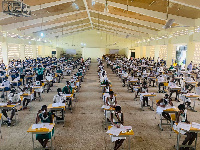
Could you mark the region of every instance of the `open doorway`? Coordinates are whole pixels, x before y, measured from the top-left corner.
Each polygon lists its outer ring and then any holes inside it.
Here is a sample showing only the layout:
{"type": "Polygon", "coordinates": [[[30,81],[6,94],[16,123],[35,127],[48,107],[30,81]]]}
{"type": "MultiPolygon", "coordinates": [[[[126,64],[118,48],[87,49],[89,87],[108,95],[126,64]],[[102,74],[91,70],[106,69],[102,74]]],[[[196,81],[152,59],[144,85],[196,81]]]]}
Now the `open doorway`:
{"type": "Polygon", "coordinates": [[[186,63],[186,57],[187,49],[187,45],[177,45],[176,48],[176,58],[177,64],[182,65],[184,65],[185,67],[186,63]]]}

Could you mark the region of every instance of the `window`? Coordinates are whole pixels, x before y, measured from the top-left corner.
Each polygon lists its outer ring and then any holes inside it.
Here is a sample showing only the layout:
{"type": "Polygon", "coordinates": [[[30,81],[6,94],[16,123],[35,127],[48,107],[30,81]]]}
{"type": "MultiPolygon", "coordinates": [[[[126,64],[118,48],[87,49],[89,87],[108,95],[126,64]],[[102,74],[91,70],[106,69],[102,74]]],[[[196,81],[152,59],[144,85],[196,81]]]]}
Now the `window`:
{"type": "Polygon", "coordinates": [[[20,57],[18,56],[20,56],[19,52],[20,54],[20,45],[19,44],[9,43],[8,44],[8,58],[9,60],[16,59],[20,59],[20,57]]]}

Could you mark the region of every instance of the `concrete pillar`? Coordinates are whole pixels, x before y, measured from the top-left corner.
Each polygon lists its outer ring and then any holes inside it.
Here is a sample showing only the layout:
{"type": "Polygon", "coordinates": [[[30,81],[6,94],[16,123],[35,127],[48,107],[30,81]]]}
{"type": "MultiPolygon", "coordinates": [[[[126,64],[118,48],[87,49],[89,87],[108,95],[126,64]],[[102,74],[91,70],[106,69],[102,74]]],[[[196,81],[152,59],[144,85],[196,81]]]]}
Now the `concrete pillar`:
{"type": "Polygon", "coordinates": [[[189,41],[188,42],[186,56],[186,68],[190,62],[193,61],[195,49],[195,43],[193,41],[193,35],[192,35],[190,36],[189,37],[189,41]]]}
{"type": "Polygon", "coordinates": [[[159,56],[160,49],[160,45],[156,45],[155,48],[155,54],[154,59],[156,62],[159,56]]]}
{"type": "Polygon", "coordinates": [[[139,47],[140,53],[140,58],[144,57],[143,56],[143,46],[141,46],[139,47]]]}
{"type": "Polygon", "coordinates": [[[171,38],[168,42],[167,51],[167,63],[166,61],[168,68],[171,64],[172,66],[172,59],[174,58],[173,54],[174,46],[171,41],[171,38]]]}
{"type": "Polygon", "coordinates": [[[20,58],[21,60],[25,60],[25,45],[24,44],[20,44],[20,58]]]}
{"type": "Polygon", "coordinates": [[[33,58],[36,59],[37,57],[37,46],[36,45],[32,45],[33,54],[33,58]]]}
{"type": "Polygon", "coordinates": [[[146,46],[146,57],[150,58],[150,46],[146,46]]]}
{"type": "Polygon", "coordinates": [[[5,65],[8,65],[9,62],[8,57],[8,47],[7,42],[5,38],[3,38],[2,45],[2,49],[3,63],[4,61],[5,65]]]}

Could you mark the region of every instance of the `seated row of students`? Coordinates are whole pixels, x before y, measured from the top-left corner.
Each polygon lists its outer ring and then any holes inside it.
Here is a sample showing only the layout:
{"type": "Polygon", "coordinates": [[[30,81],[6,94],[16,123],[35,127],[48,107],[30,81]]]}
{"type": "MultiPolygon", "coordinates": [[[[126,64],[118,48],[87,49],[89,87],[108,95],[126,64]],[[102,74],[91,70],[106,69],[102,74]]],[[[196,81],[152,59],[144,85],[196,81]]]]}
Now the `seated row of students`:
{"type": "MultiPolygon", "coordinates": [[[[190,124],[189,120],[188,122],[187,113],[187,109],[186,111],[185,106],[184,104],[180,104],[178,107],[179,111],[176,117],[176,121],[175,123],[177,124],[181,122],[184,122],[190,124]]],[[[182,145],[186,145],[186,144],[190,146],[197,137],[197,133],[193,132],[185,132],[181,131],[182,134],[186,135],[186,137],[185,139],[182,143],[182,145]]],[[[168,94],[165,94],[164,98],[160,99],[157,103],[157,107],[158,106],[162,107],[173,106],[172,100],[171,99],[168,94]]],[[[163,112],[162,111],[162,116],[167,120],[171,122],[171,117],[169,113],[163,112]]],[[[185,147],[187,148],[182,148],[180,149],[189,150],[189,147],[185,147]]]]}
{"type": "MultiPolygon", "coordinates": [[[[121,124],[122,126],[124,122],[123,112],[122,114],[121,107],[117,104],[117,100],[115,96],[114,97],[114,93],[110,88],[110,83],[108,82],[107,75],[105,80],[104,75],[106,74],[106,70],[105,72],[103,64],[102,62],[99,62],[99,68],[98,72],[101,72],[98,74],[100,78],[101,84],[105,84],[105,87],[103,87],[103,93],[109,93],[109,95],[110,96],[106,97],[105,104],[110,107],[115,108],[115,111],[109,112],[111,111],[107,111],[106,114],[107,118],[112,124],[114,126],[118,128],[120,128],[121,124]],[[101,78],[102,76],[102,80],[101,78]]],[[[112,137],[112,141],[116,141],[115,142],[114,150],[116,150],[120,148],[123,143],[125,139],[124,137],[112,137]]],[[[100,59],[99,61],[101,61],[100,59]]]]}
{"type": "MultiPolygon", "coordinates": [[[[65,94],[72,94],[72,87],[70,81],[66,81],[66,84],[62,89],[60,88],[57,89],[57,96],[56,94],[53,98],[53,103],[66,103],[64,102],[69,101],[68,106],[71,110],[71,98],[67,98],[66,99],[65,94]]],[[[58,120],[63,120],[64,118],[64,110],[62,110],[62,116],[61,118],[56,115],[54,111],[47,111],[47,106],[45,105],[43,105],[41,110],[38,111],[36,119],[36,125],[40,120],[43,123],[53,123],[53,119],[52,114],[58,120]]],[[[46,148],[48,141],[52,137],[49,132],[48,134],[37,134],[36,136],[36,140],[38,140],[44,149],[45,148],[46,148]]],[[[72,82],[76,82],[78,79],[78,75],[76,74],[74,74],[72,78],[72,82]]],[[[89,65],[91,61],[90,57],[89,59],[85,61],[88,62],[86,68],[83,69],[89,69],[89,65]]],[[[54,130],[53,128],[52,134],[54,134],[54,130]]],[[[84,70],[84,74],[86,71],[88,70],[84,70]]],[[[81,65],[84,66],[85,64],[81,65]]]]}

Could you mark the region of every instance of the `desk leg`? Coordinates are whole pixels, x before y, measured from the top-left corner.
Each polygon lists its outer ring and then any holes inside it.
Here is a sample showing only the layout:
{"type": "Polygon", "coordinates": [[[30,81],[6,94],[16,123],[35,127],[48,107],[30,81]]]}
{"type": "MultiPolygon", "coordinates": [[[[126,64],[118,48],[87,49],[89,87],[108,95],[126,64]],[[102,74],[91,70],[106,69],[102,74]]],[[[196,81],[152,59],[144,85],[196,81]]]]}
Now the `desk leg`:
{"type": "Polygon", "coordinates": [[[141,102],[141,107],[142,111],[144,111],[143,106],[143,99],[141,102]]]}
{"type": "Polygon", "coordinates": [[[177,150],[179,150],[179,146],[180,138],[180,130],[179,133],[177,135],[177,150]]]}
{"type": "Polygon", "coordinates": [[[197,140],[198,134],[197,132],[197,136],[195,142],[195,150],[196,150],[197,140]]]}
{"type": "Polygon", "coordinates": [[[33,146],[33,150],[34,150],[34,141],[33,132],[32,134],[32,138],[33,146]]]}
{"type": "Polygon", "coordinates": [[[71,114],[72,112],[72,107],[73,109],[72,105],[72,101],[73,101],[71,97],[71,114]]]}
{"type": "Polygon", "coordinates": [[[51,150],[53,150],[52,141],[52,132],[51,135],[51,150]]]}
{"type": "Polygon", "coordinates": [[[1,140],[2,138],[1,127],[2,121],[0,118],[0,130],[1,140]]]}
{"type": "Polygon", "coordinates": [[[194,99],[194,104],[192,109],[194,112],[198,112],[194,109],[195,107],[195,101],[194,99]]]}
{"type": "Polygon", "coordinates": [[[105,114],[105,131],[107,129],[106,125],[107,119],[106,114],[106,110],[104,110],[105,114]]]}

